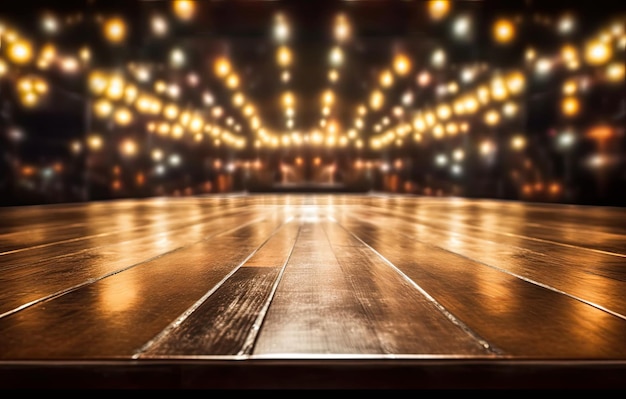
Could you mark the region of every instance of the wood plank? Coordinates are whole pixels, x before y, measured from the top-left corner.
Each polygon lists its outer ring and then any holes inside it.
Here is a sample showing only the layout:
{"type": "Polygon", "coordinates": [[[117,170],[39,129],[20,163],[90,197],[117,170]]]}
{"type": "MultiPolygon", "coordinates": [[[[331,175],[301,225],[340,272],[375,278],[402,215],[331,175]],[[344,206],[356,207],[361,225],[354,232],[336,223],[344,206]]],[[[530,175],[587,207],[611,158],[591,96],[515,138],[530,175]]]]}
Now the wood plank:
{"type": "Polygon", "coordinates": [[[340,219],[341,224],[394,264],[473,331],[509,356],[549,358],[599,358],[606,359],[626,357],[626,321],[594,307],[567,296],[502,272],[499,268],[491,267],[435,246],[425,244],[398,232],[399,225],[386,219],[387,223],[383,227],[375,217],[366,220],[362,217],[340,219]]]}
{"type": "Polygon", "coordinates": [[[182,319],[177,320],[160,335],[148,344],[140,353],[139,358],[151,358],[189,356],[200,357],[204,355],[225,355],[240,356],[249,354],[251,344],[256,336],[260,321],[272,297],[274,286],[288,259],[299,231],[299,225],[295,223],[287,223],[271,236],[246,262],[205,298],[182,319]]]}
{"type": "Polygon", "coordinates": [[[581,247],[565,247],[548,243],[541,243],[531,240],[462,229],[436,228],[408,218],[370,211],[353,213],[357,219],[367,216],[369,220],[388,223],[392,220],[397,230],[409,239],[435,246],[487,265],[495,267],[553,290],[563,292],[582,301],[608,311],[626,320],[626,296],[620,294],[626,291],[626,275],[625,260],[619,256],[591,251],[581,247]]]}
{"type": "Polygon", "coordinates": [[[274,356],[289,354],[379,354],[403,352],[427,354],[458,354],[491,355],[477,339],[449,320],[446,315],[390,267],[361,245],[335,229],[331,241],[325,232],[326,223],[304,223],[302,230],[261,330],[253,352],[255,357],[274,356]]]}
{"type": "Polygon", "coordinates": [[[57,295],[67,290],[73,289],[142,263],[157,257],[169,254],[199,242],[209,240],[213,237],[233,229],[240,229],[261,218],[244,212],[230,217],[228,213],[224,213],[224,218],[215,217],[209,222],[188,225],[184,228],[163,231],[154,235],[142,236],[128,241],[118,238],[114,240],[121,240],[111,244],[106,241],[101,247],[96,244],[84,250],[64,255],[57,255],[59,249],[50,252],[49,256],[36,256],[40,251],[34,253],[9,255],[0,259],[0,284],[3,288],[0,292],[0,318],[24,307],[57,295]]]}
{"type": "Polygon", "coordinates": [[[276,229],[281,225],[281,221],[271,219],[253,224],[260,231],[245,241],[224,234],[127,269],[11,315],[0,319],[0,359],[47,359],[132,358],[135,353],[218,284],[235,269],[276,229]]]}
{"type": "Polygon", "coordinates": [[[486,200],[477,201],[440,198],[437,202],[426,201],[419,198],[410,201],[393,200],[380,202],[369,202],[370,207],[401,217],[408,217],[424,224],[456,229],[462,227],[475,232],[487,232],[498,233],[502,236],[508,236],[551,242],[603,251],[626,254],[626,227],[623,222],[626,218],[626,208],[572,206],[553,204],[540,204],[486,200]]]}
{"type": "Polygon", "coordinates": [[[23,253],[34,257],[42,255],[53,256],[92,247],[96,243],[103,245],[109,242],[114,242],[131,239],[147,233],[151,233],[177,229],[213,220],[218,216],[231,215],[241,212],[241,208],[228,210],[222,209],[209,212],[200,212],[186,207],[186,211],[165,212],[160,208],[145,210],[137,217],[124,212],[116,212],[114,207],[107,212],[96,216],[89,214],[69,219],[61,226],[53,225],[33,230],[28,228],[0,236],[0,259],[5,256],[23,253]],[[90,223],[71,223],[75,220],[78,221],[87,219],[90,223]]]}

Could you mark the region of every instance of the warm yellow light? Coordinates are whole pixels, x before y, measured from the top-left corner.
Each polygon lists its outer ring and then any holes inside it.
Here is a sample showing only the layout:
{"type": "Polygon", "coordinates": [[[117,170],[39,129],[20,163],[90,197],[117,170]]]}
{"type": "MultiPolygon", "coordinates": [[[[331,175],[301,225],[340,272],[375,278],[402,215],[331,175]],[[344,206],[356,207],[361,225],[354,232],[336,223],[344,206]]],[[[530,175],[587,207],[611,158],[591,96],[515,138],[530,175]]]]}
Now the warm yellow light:
{"type": "Polygon", "coordinates": [[[570,81],[566,81],[563,85],[563,89],[562,90],[564,95],[572,95],[576,93],[577,89],[577,83],[573,80],[568,80],[570,81]]]}
{"type": "Polygon", "coordinates": [[[333,104],[334,100],[334,93],[330,90],[328,90],[324,92],[322,98],[322,103],[326,105],[330,105],[333,104]]]}
{"type": "Polygon", "coordinates": [[[238,92],[234,94],[233,99],[233,104],[237,107],[242,107],[245,102],[245,97],[242,93],[238,92]]]}
{"type": "Polygon", "coordinates": [[[164,115],[167,119],[171,120],[175,119],[178,115],[178,107],[174,104],[169,104],[163,109],[164,115]]]}
{"type": "Polygon", "coordinates": [[[610,46],[603,42],[599,40],[595,41],[592,41],[587,44],[585,48],[585,58],[588,63],[592,65],[601,65],[607,62],[612,56],[612,51],[610,46]]]}
{"type": "Polygon", "coordinates": [[[40,51],[39,55],[39,59],[44,62],[49,63],[53,61],[56,56],[57,52],[55,46],[52,44],[46,44],[40,51]]]}
{"type": "Polygon", "coordinates": [[[6,62],[2,59],[0,59],[0,77],[4,76],[8,73],[9,69],[9,68],[6,62]]]}
{"type": "Polygon", "coordinates": [[[109,41],[117,43],[123,41],[126,36],[126,25],[124,21],[120,18],[115,17],[110,19],[105,22],[104,27],[104,35],[109,41]]]}
{"type": "Polygon", "coordinates": [[[428,10],[430,15],[432,19],[437,20],[441,19],[447,15],[450,9],[450,4],[449,0],[428,0],[428,10]]]}
{"type": "Polygon", "coordinates": [[[504,80],[500,78],[495,78],[491,83],[491,96],[493,100],[500,101],[506,99],[508,96],[508,92],[504,80]]]}
{"type": "Polygon", "coordinates": [[[329,72],[328,77],[331,82],[335,82],[338,80],[339,76],[338,72],[336,70],[332,70],[330,71],[329,72]]]}
{"type": "Polygon", "coordinates": [[[515,135],[511,140],[511,147],[516,150],[520,150],[524,148],[526,145],[526,140],[524,136],[520,135],[515,135]]]}
{"type": "Polygon", "coordinates": [[[279,65],[284,67],[290,65],[292,60],[292,54],[288,47],[284,46],[280,46],[277,50],[277,61],[279,65]]]}
{"type": "Polygon", "coordinates": [[[479,107],[479,104],[476,98],[468,95],[468,96],[464,98],[463,103],[465,111],[466,111],[471,114],[477,111],[479,107]]]}
{"type": "Polygon", "coordinates": [[[449,106],[445,104],[441,104],[437,109],[437,115],[441,120],[445,120],[449,118],[451,115],[451,110],[449,106]]]}
{"type": "Polygon", "coordinates": [[[495,22],[493,29],[493,33],[495,40],[501,43],[506,43],[510,42],[513,38],[515,34],[515,29],[513,23],[506,19],[500,19],[495,22]]]}
{"type": "Polygon", "coordinates": [[[34,78],[33,79],[33,91],[37,94],[42,95],[47,93],[48,91],[48,85],[46,81],[41,78],[37,77],[36,77],[34,78]]]}
{"type": "Polygon", "coordinates": [[[350,36],[350,26],[346,17],[342,13],[336,17],[335,21],[334,30],[334,37],[339,41],[347,40],[350,36]]]}
{"type": "Polygon", "coordinates": [[[330,62],[334,65],[340,65],[343,61],[343,53],[340,47],[335,47],[331,50],[330,57],[330,62]]]}
{"type": "Polygon", "coordinates": [[[172,4],[172,8],[175,15],[179,18],[184,20],[188,20],[192,18],[195,12],[196,6],[195,1],[189,0],[174,0],[172,4]]]}
{"type": "Polygon", "coordinates": [[[578,60],[578,52],[576,48],[571,45],[567,44],[568,45],[564,45],[561,49],[561,58],[567,63],[574,62],[578,60]]]}
{"type": "Polygon", "coordinates": [[[394,64],[394,69],[397,74],[402,76],[405,75],[410,72],[411,66],[411,62],[409,58],[405,55],[403,54],[399,54],[395,56],[393,66],[394,64]]]}
{"type": "Polygon", "coordinates": [[[229,89],[234,89],[238,87],[239,85],[239,76],[233,73],[227,77],[226,82],[227,87],[231,88],[229,89]]]}
{"type": "Polygon", "coordinates": [[[98,135],[89,135],[87,142],[90,149],[96,151],[102,148],[103,144],[103,142],[102,138],[98,135]]]}
{"type": "Polygon", "coordinates": [[[484,119],[486,124],[493,126],[494,125],[498,124],[500,120],[500,116],[498,112],[494,110],[489,110],[491,111],[486,112],[484,119]]]}
{"type": "Polygon", "coordinates": [[[136,154],[138,150],[138,146],[137,145],[134,141],[130,139],[126,139],[121,143],[120,147],[120,151],[125,155],[132,156],[136,154]]]}
{"type": "Polygon", "coordinates": [[[36,105],[37,105],[39,98],[37,94],[31,91],[32,92],[28,92],[22,93],[22,94],[20,98],[23,105],[27,107],[32,107],[36,105]]]}
{"type": "Polygon", "coordinates": [[[380,109],[383,105],[384,101],[384,97],[383,93],[378,90],[374,90],[370,96],[370,107],[375,110],[376,110],[380,109]]]}
{"type": "Polygon", "coordinates": [[[607,79],[614,82],[619,82],[624,83],[625,73],[625,65],[619,62],[615,62],[607,66],[606,75],[607,79]]]}
{"type": "Polygon", "coordinates": [[[392,71],[386,70],[382,72],[381,73],[379,79],[381,86],[386,88],[391,86],[393,83],[393,76],[391,72],[392,71]]]}
{"type": "Polygon", "coordinates": [[[116,111],[114,116],[115,120],[116,123],[123,126],[130,124],[132,120],[132,114],[130,110],[126,108],[121,108],[116,111]]]}
{"type": "Polygon", "coordinates": [[[284,106],[286,107],[290,107],[294,105],[295,101],[293,94],[289,92],[287,92],[283,94],[282,101],[284,106]]]}
{"type": "Polygon", "coordinates": [[[221,78],[225,77],[230,73],[231,69],[231,65],[229,61],[225,58],[219,58],[215,61],[214,66],[214,71],[217,76],[221,78]]]}
{"type": "Polygon", "coordinates": [[[28,41],[24,40],[17,40],[8,45],[8,56],[10,60],[17,64],[21,65],[26,64],[31,61],[33,55],[32,46],[28,41]]]}
{"type": "Polygon", "coordinates": [[[113,107],[111,103],[107,100],[103,99],[99,99],[101,100],[96,101],[93,106],[95,115],[102,118],[107,117],[112,113],[113,107]]]}
{"type": "Polygon", "coordinates": [[[563,99],[561,106],[563,114],[567,116],[573,116],[577,114],[578,114],[580,108],[580,104],[578,99],[574,97],[567,97],[563,99]]]}
{"type": "Polygon", "coordinates": [[[525,79],[523,74],[519,72],[513,72],[507,76],[506,81],[506,85],[511,94],[518,94],[524,89],[525,79]]]}

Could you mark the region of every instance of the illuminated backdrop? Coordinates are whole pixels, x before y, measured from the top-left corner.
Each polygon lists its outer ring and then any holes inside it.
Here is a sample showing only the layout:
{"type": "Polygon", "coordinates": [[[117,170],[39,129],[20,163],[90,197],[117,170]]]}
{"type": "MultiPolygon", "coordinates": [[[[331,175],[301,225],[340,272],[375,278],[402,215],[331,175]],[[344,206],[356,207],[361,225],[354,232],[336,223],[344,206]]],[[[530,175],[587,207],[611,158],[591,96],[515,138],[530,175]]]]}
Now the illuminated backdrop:
{"type": "Polygon", "coordinates": [[[626,205],[625,114],[626,13],[619,2],[501,1],[123,1],[85,0],[5,2],[0,7],[0,192],[3,205],[75,201],[162,195],[191,195],[237,191],[306,190],[379,191],[438,196],[450,195],[534,201],[626,205]]]}

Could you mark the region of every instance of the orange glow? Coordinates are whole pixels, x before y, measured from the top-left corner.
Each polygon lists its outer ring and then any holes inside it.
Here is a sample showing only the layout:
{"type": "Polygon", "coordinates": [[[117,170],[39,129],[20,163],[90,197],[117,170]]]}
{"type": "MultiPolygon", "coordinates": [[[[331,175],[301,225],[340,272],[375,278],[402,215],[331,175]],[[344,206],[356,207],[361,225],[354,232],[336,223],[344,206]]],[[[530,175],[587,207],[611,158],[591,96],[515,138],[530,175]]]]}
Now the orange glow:
{"type": "Polygon", "coordinates": [[[23,176],[32,176],[35,172],[35,168],[34,168],[31,166],[23,166],[21,170],[23,176]]]}
{"type": "Polygon", "coordinates": [[[566,97],[562,102],[562,111],[564,115],[568,116],[572,116],[577,115],[580,109],[580,103],[578,99],[574,97],[566,97]]]}
{"type": "Polygon", "coordinates": [[[447,0],[430,0],[428,3],[428,10],[430,15],[432,19],[437,20],[441,19],[447,15],[450,9],[450,2],[447,0]]]}

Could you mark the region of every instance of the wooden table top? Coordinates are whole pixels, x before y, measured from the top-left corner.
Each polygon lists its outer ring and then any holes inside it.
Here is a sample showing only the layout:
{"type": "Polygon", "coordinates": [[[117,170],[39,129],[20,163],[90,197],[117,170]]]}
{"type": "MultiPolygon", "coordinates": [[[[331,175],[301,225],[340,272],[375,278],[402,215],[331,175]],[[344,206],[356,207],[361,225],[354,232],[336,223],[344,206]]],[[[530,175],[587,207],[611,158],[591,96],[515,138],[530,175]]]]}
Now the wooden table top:
{"type": "Polygon", "coordinates": [[[0,208],[0,387],[247,387],[437,387],[626,387],[626,208],[537,204],[489,200],[381,195],[319,194],[271,194],[142,199],[55,205],[0,208]]]}

